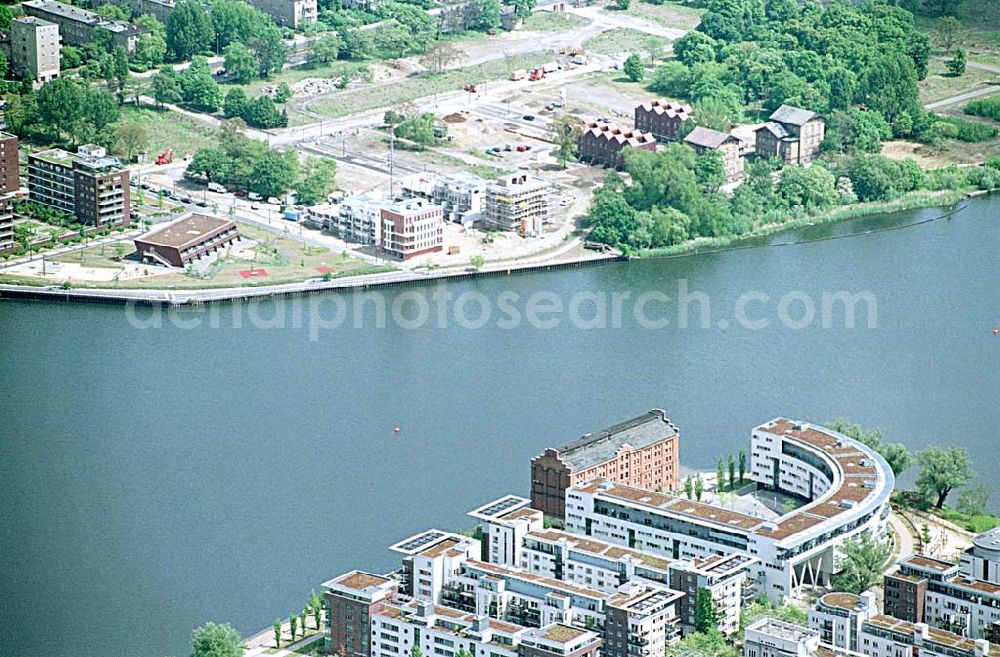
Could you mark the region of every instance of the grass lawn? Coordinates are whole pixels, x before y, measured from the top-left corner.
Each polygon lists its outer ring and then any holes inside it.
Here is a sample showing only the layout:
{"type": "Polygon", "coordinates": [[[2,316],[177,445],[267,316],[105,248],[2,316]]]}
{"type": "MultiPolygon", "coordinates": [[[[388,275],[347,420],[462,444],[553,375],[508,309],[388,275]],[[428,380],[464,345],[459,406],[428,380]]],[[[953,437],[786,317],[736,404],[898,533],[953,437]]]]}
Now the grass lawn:
{"type": "Polygon", "coordinates": [[[147,149],[149,158],[153,161],[161,153],[172,148],[176,159],[193,153],[200,148],[215,145],[214,130],[210,127],[197,121],[170,111],[145,106],[137,108],[133,105],[127,105],[121,108],[121,117],[118,121],[133,121],[145,127],[149,140],[147,149]]]}
{"type": "Polygon", "coordinates": [[[921,103],[932,103],[953,96],[978,89],[986,84],[1000,81],[1000,74],[969,67],[963,75],[956,77],[946,75],[947,69],[944,62],[939,60],[930,60],[929,65],[929,70],[927,78],[919,83],[919,98],[921,103]]]}
{"type": "Polygon", "coordinates": [[[452,70],[439,74],[414,76],[389,84],[380,85],[376,88],[366,87],[351,89],[311,105],[312,110],[331,118],[335,118],[382,107],[397,107],[408,102],[435,94],[457,91],[470,84],[479,84],[491,80],[506,79],[512,70],[529,67],[553,57],[545,51],[534,51],[452,70]]]}
{"type": "Polygon", "coordinates": [[[651,47],[662,48],[668,44],[669,40],[632,29],[617,29],[607,31],[589,39],[581,45],[585,50],[605,55],[636,52],[644,55],[651,47]]]}
{"type": "MultiPolygon", "coordinates": [[[[387,270],[393,268],[373,267],[363,261],[293,239],[289,234],[298,227],[292,224],[286,225],[288,235],[279,235],[253,225],[238,223],[241,235],[258,243],[250,253],[232,253],[222,258],[209,269],[209,274],[204,278],[177,273],[111,283],[80,283],[84,286],[103,287],[169,289],[186,289],[270,285],[303,281],[312,278],[320,278],[324,275],[316,268],[327,267],[334,269],[333,278],[387,270]],[[268,276],[259,278],[244,278],[239,271],[260,268],[266,270],[268,276]]],[[[121,264],[114,258],[114,248],[96,247],[79,252],[59,256],[53,259],[61,262],[80,263],[82,252],[84,266],[121,268],[121,264]]],[[[129,241],[125,256],[129,257],[136,251],[129,241]]]]}
{"type": "Polygon", "coordinates": [[[337,61],[326,65],[315,67],[301,66],[285,69],[266,80],[256,80],[244,85],[227,83],[220,85],[224,94],[234,87],[241,87],[251,96],[258,94],[262,88],[269,86],[275,86],[283,82],[292,85],[306,78],[315,78],[330,79],[343,76],[351,80],[356,74],[367,72],[369,63],[365,62],[343,61],[337,61]]]}
{"type": "MultiPolygon", "coordinates": [[[[960,5],[958,18],[962,25],[962,46],[972,53],[982,53],[1000,55],[1000,3],[989,0],[968,0],[960,5]]],[[[934,39],[937,19],[919,15],[915,17],[916,26],[930,33],[934,39]]]]}
{"type": "Polygon", "coordinates": [[[607,7],[603,11],[611,13],[628,15],[647,20],[669,27],[680,29],[694,29],[701,21],[701,16],[705,13],[706,9],[702,7],[694,7],[686,4],[671,2],[665,2],[661,4],[652,4],[647,2],[633,1],[627,10],[622,11],[607,7]]]}
{"type": "MultiPolygon", "coordinates": [[[[306,635],[311,640],[301,646],[289,651],[293,655],[312,655],[314,651],[318,651],[322,647],[323,641],[324,633],[314,629],[306,630],[306,635]]],[[[287,650],[289,643],[286,639],[282,644],[282,648],[270,648],[265,651],[266,654],[274,654],[280,651],[287,650]]],[[[302,641],[301,635],[295,641],[302,641]]]]}
{"type": "Polygon", "coordinates": [[[589,25],[591,21],[583,17],[565,12],[559,12],[554,11],[550,12],[536,12],[523,21],[523,31],[543,32],[579,28],[589,25]]]}
{"type": "Polygon", "coordinates": [[[1000,525],[1000,518],[987,513],[970,515],[949,507],[946,507],[940,511],[932,511],[932,513],[963,527],[970,532],[977,534],[985,532],[1000,525]]]}

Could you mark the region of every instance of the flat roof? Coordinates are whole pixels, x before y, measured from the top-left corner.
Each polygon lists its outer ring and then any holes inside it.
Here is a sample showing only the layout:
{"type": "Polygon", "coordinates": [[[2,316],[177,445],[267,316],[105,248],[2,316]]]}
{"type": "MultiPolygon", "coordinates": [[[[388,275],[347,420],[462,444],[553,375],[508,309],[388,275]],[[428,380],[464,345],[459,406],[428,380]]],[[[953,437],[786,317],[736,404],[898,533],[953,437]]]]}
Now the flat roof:
{"type": "Polygon", "coordinates": [[[553,624],[541,629],[542,636],[549,640],[563,643],[571,641],[587,633],[587,631],[565,625],[557,624],[553,624]]]}
{"type": "Polygon", "coordinates": [[[403,539],[389,547],[389,551],[410,555],[420,554],[429,557],[436,557],[455,547],[469,538],[465,536],[436,529],[429,529],[412,536],[403,539]]]}
{"type": "Polygon", "coordinates": [[[820,597],[820,602],[828,606],[839,608],[851,611],[858,607],[861,600],[860,596],[854,594],[842,592],[828,593],[820,597]]]}
{"type": "Polygon", "coordinates": [[[392,581],[389,578],[360,571],[353,571],[337,577],[332,582],[344,587],[361,591],[373,587],[378,587],[392,581]]]}
{"type": "MultiPolygon", "coordinates": [[[[975,641],[934,627],[928,627],[928,640],[937,644],[971,653],[975,652],[975,641]]],[[[912,638],[914,631],[914,623],[897,619],[887,615],[876,615],[864,622],[877,627],[897,632],[912,638]]]]}
{"type": "Polygon", "coordinates": [[[565,539],[572,549],[613,559],[618,559],[624,556],[629,556],[637,559],[645,566],[665,571],[669,568],[672,561],[668,559],[659,557],[640,551],[614,545],[588,537],[581,536],[560,530],[550,530],[527,532],[526,537],[554,543],[565,539]]]}
{"type": "Polygon", "coordinates": [[[595,590],[573,585],[566,582],[518,570],[514,570],[502,566],[473,559],[469,559],[466,563],[467,567],[480,570],[502,578],[519,579],[539,584],[549,588],[554,592],[565,592],[593,598],[605,600],[609,598],[610,594],[595,590]]]}
{"type": "Polygon", "coordinates": [[[517,495],[508,495],[487,503],[479,507],[468,513],[469,516],[483,520],[490,520],[507,515],[516,510],[531,506],[531,500],[517,495]]]}
{"type": "Polygon", "coordinates": [[[935,571],[940,573],[944,573],[950,570],[957,568],[958,564],[926,556],[914,554],[900,561],[899,563],[913,566],[927,570],[935,571]]]}
{"type": "Polygon", "coordinates": [[[228,219],[199,214],[192,214],[173,223],[162,229],[136,238],[137,241],[153,245],[181,249],[192,244],[196,244],[201,241],[208,235],[223,228],[235,227],[235,222],[228,219]]]}
{"type": "Polygon", "coordinates": [[[671,423],[662,409],[653,409],[643,414],[629,419],[593,433],[586,433],[576,439],[555,448],[564,464],[573,470],[580,471],[610,460],[623,445],[629,445],[635,449],[647,447],[659,441],[672,439],[679,435],[677,427],[671,423]]]}

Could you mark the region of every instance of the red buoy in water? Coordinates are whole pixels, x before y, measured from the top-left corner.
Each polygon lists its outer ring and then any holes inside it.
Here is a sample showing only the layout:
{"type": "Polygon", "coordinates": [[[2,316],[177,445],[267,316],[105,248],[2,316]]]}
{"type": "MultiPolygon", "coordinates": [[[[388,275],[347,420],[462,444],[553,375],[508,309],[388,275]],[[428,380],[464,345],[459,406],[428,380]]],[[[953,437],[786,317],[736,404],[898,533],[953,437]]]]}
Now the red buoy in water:
{"type": "Polygon", "coordinates": [[[994,327],[993,330],[993,335],[995,336],[1000,335],[1000,328],[994,327]]]}
{"type": "Polygon", "coordinates": [[[396,425],[394,429],[394,433],[398,435],[401,431],[401,427],[398,425],[396,425]]]}

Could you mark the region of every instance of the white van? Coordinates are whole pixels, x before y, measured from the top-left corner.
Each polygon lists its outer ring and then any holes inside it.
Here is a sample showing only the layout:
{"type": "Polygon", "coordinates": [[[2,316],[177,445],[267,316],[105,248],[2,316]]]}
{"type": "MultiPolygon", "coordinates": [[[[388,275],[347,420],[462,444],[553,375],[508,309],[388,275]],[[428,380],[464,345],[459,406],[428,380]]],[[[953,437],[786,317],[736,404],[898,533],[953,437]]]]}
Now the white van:
{"type": "Polygon", "coordinates": [[[211,181],[208,185],[208,190],[217,193],[223,194],[227,193],[227,189],[222,185],[211,181]]]}

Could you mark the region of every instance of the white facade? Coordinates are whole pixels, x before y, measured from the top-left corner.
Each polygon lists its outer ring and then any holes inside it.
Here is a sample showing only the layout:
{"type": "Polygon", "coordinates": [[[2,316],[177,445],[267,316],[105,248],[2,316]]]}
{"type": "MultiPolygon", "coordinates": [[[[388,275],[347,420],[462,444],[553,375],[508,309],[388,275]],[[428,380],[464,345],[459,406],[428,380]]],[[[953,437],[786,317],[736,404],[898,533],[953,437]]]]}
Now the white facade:
{"type": "Polygon", "coordinates": [[[744,638],[744,657],[816,657],[820,647],[820,634],[803,627],[769,618],[764,618],[746,627],[744,638]]]}
{"type": "Polygon", "coordinates": [[[845,540],[865,531],[879,537],[886,533],[889,497],[895,480],[886,460],[865,445],[827,429],[780,418],[755,428],[751,435],[751,478],[760,486],[802,495],[808,504],[771,521],[672,496],[614,484],[603,480],[588,482],[566,490],[566,528],[572,532],[682,561],[722,554],[744,553],[761,560],[753,573],[771,599],[791,594],[802,585],[826,585],[833,572],[837,547],[845,540]]]}
{"type": "Polygon", "coordinates": [[[431,529],[403,540],[390,547],[391,551],[405,555],[404,564],[409,573],[413,592],[413,597],[417,600],[436,603],[440,600],[443,586],[457,575],[466,560],[479,558],[481,547],[480,541],[462,535],[431,529]]]}
{"type": "Polygon", "coordinates": [[[487,544],[487,556],[490,563],[514,567],[521,566],[521,554],[524,541],[529,532],[541,530],[544,525],[543,512],[530,509],[530,499],[509,495],[477,508],[468,514],[479,521],[487,544]]]}
{"type": "Polygon", "coordinates": [[[990,654],[990,645],[987,641],[980,639],[974,641],[921,623],[914,624],[887,616],[876,616],[862,624],[861,632],[857,640],[860,652],[868,657],[984,657],[990,654]]]}
{"type": "Polygon", "coordinates": [[[309,222],[349,242],[368,245],[374,245],[380,243],[382,226],[381,211],[386,202],[377,196],[364,194],[344,199],[340,204],[324,204],[310,207],[307,211],[309,222]]]}
{"type": "Polygon", "coordinates": [[[820,634],[821,640],[827,644],[853,651],[858,651],[857,641],[862,623],[876,615],[878,611],[875,596],[872,592],[866,592],[859,595],[835,592],[821,596],[809,613],[809,627],[820,634]]]}
{"type": "Polygon", "coordinates": [[[58,25],[40,18],[29,16],[13,18],[10,29],[11,55],[12,68],[18,74],[30,77],[38,85],[56,78],[60,73],[60,54],[61,40],[58,25]]]}

